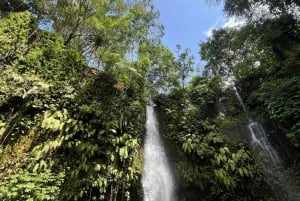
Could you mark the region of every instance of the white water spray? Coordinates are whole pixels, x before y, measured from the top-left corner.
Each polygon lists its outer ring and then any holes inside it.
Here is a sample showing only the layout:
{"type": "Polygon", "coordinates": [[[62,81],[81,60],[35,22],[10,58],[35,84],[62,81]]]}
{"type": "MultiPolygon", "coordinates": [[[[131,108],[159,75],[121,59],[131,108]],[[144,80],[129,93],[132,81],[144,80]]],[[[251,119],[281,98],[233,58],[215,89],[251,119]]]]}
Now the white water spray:
{"type": "Polygon", "coordinates": [[[158,128],[158,123],[154,111],[153,107],[147,105],[146,137],[145,139],[144,150],[144,168],[142,180],[142,184],[144,195],[144,201],[174,201],[174,182],[173,178],[161,139],[159,135],[158,128]]]}

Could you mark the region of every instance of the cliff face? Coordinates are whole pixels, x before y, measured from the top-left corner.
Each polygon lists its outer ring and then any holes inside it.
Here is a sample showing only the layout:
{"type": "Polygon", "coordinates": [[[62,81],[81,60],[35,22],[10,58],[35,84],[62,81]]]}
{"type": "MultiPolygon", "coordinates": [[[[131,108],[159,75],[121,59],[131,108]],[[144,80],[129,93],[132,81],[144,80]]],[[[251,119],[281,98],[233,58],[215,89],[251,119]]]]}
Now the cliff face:
{"type": "Polygon", "coordinates": [[[262,123],[268,135],[267,135],[274,146],[279,153],[282,159],[286,162],[288,166],[292,164],[296,161],[299,160],[300,153],[298,148],[287,138],[277,126],[276,123],[271,120],[267,120],[262,123]]]}

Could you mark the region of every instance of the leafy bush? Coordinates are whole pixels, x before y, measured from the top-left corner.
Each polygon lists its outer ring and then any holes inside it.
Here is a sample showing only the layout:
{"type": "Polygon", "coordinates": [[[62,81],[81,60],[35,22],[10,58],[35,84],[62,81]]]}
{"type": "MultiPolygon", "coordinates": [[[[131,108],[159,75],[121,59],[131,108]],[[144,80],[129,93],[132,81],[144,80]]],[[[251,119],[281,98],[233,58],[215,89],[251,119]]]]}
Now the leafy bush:
{"type": "Polygon", "coordinates": [[[50,172],[43,172],[39,173],[35,172],[29,172],[26,170],[20,170],[18,173],[3,177],[5,175],[1,174],[0,187],[0,199],[4,201],[20,200],[29,201],[43,201],[58,200],[58,196],[60,192],[60,187],[64,180],[64,174],[54,174],[50,172]]]}

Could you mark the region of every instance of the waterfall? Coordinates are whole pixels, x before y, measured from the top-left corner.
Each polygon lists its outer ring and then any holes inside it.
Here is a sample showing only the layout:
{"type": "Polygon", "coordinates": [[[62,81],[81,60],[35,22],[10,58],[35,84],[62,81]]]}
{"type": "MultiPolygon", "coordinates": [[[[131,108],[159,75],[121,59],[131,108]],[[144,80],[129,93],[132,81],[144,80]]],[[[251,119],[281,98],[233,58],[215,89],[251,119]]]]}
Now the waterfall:
{"type": "Polygon", "coordinates": [[[265,154],[267,154],[271,160],[275,162],[280,163],[280,159],[276,151],[271,145],[266,135],[266,133],[262,125],[257,122],[252,121],[252,122],[250,121],[249,125],[248,123],[248,128],[251,134],[251,144],[257,145],[257,146],[265,152],[265,154]]]}
{"type": "Polygon", "coordinates": [[[275,149],[273,148],[268,139],[265,131],[263,127],[260,123],[254,121],[248,116],[248,112],[246,107],[242,99],[235,86],[233,86],[233,89],[244,111],[245,112],[249,122],[247,127],[251,135],[251,144],[261,149],[265,155],[267,155],[272,162],[280,163],[281,160],[280,159],[275,149]]]}
{"type": "Polygon", "coordinates": [[[273,192],[275,196],[277,201],[299,201],[300,195],[300,190],[298,185],[295,181],[293,177],[294,173],[284,168],[282,161],[277,152],[272,146],[269,141],[266,133],[263,127],[260,123],[254,121],[249,117],[247,109],[242,99],[235,86],[232,87],[244,111],[249,122],[247,126],[250,134],[251,141],[251,145],[259,150],[259,155],[262,155],[263,158],[260,158],[259,161],[263,168],[266,180],[271,185],[273,192]]]}
{"type": "Polygon", "coordinates": [[[246,108],[245,104],[244,104],[242,99],[235,86],[233,86],[233,89],[241,105],[243,109],[246,114],[248,113],[246,108]]]}
{"type": "Polygon", "coordinates": [[[146,136],[145,140],[144,149],[144,169],[142,177],[142,184],[144,195],[144,201],[174,201],[174,183],[172,174],[162,142],[158,130],[158,123],[152,106],[147,106],[146,136]]]}

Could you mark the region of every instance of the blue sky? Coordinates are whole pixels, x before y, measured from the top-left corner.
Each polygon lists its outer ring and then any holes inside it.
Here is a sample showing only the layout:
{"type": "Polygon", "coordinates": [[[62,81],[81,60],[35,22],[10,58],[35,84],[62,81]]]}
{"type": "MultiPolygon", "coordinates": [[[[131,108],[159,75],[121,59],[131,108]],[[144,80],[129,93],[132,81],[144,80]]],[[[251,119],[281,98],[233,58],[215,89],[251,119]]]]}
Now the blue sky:
{"type": "Polygon", "coordinates": [[[223,4],[221,3],[216,4],[208,3],[208,0],[152,0],[156,10],[160,11],[160,21],[165,27],[163,40],[163,44],[169,47],[172,51],[176,51],[176,44],[180,44],[182,47],[182,49],[189,48],[191,49],[191,53],[195,56],[197,64],[201,62],[198,54],[200,42],[206,41],[208,33],[210,29],[220,27],[225,21],[225,15],[222,10],[223,10],[223,4]]]}

